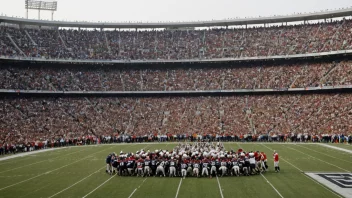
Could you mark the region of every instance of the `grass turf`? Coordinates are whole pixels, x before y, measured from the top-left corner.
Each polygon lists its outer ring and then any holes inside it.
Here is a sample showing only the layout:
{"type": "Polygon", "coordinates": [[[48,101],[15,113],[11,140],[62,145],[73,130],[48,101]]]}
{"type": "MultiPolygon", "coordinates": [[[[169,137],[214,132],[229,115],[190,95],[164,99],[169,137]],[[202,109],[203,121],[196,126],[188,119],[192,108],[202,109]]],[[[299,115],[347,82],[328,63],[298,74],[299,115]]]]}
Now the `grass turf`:
{"type": "Polygon", "coordinates": [[[108,153],[114,152],[118,153],[122,150],[126,152],[135,152],[143,148],[147,150],[164,149],[171,150],[176,144],[123,144],[75,147],[40,153],[4,161],[0,161],[0,197],[104,197],[175,197],[178,191],[178,197],[199,197],[204,198],[209,197],[214,198],[223,196],[224,197],[338,197],[335,193],[319,184],[305,175],[301,171],[314,172],[352,172],[352,155],[347,153],[318,145],[308,144],[291,144],[225,143],[226,150],[242,148],[247,151],[265,151],[268,156],[269,171],[262,176],[258,175],[249,177],[227,177],[208,179],[210,178],[185,178],[178,189],[181,178],[169,178],[111,177],[105,173],[105,158],[108,153]],[[274,149],[279,153],[281,172],[276,174],[273,170],[273,160],[271,156],[274,149]]]}

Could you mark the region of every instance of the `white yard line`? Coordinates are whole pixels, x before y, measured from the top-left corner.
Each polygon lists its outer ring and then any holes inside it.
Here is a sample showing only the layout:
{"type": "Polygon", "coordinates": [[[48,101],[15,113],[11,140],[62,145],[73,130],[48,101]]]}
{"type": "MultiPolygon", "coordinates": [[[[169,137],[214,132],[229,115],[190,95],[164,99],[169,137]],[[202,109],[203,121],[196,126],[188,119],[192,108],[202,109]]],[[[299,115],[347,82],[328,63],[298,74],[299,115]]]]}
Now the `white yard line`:
{"type": "Polygon", "coordinates": [[[140,185],[136,188],[134,190],[130,195],[128,198],[131,198],[133,195],[137,190],[138,189],[142,186],[147,179],[148,178],[145,178],[140,185]]]}
{"type": "Polygon", "coordinates": [[[182,182],[182,181],[183,180],[181,176],[180,182],[178,186],[178,187],[175,197],[176,198],[178,197],[179,192],[182,182]]]}
{"type": "Polygon", "coordinates": [[[299,147],[301,147],[314,152],[327,156],[335,159],[340,160],[345,162],[350,163],[352,164],[352,161],[345,160],[331,155],[317,151],[313,149],[311,149],[307,147],[305,147],[301,145],[296,145],[299,147]]]}
{"type": "Polygon", "coordinates": [[[53,195],[52,195],[48,198],[51,198],[69,189],[85,180],[93,175],[97,173],[101,170],[105,168],[106,168],[105,164],[104,166],[91,174],[85,177],[77,182],[62,190],[58,192],[53,195]]]}
{"type": "Polygon", "coordinates": [[[106,150],[111,148],[112,147],[105,149],[94,153],[89,155],[86,157],[76,161],[60,167],[46,172],[30,178],[14,184],[12,184],[8,186],[1,188],[0,189],[1,192],[3,190],[9,188],[13,186],[15,186],[22,183],[32,180],[36,178],[50,173],[60,169],[64,168],[68,166],[76,163],[86,159],[95,154],[106,150]]]}
{"type": "Polygon", "coordinates": [[[318,145],[322,146],[334,149],[346,152],[352,154],[352,150],[350,150],[338,147],[327,144],[320,144],[318,145]]]}
{"type": "MultiPolygon", "coordinates": [[[[105,164],[103,167],[98,169],[98,170],[91,174],[85,177],[77,182],[62,190],[49,197],[50,198],[55,196],[67,190],[80,183],[86,179],[97,173],[102,169],[106,168],[105,164]]],[[[134,145],[130,145],[125,148],[127,148],[132,146],[134,145]]]]}
{"type": "MultiPolygon", "coordinates": [[[[322,187],[326,190],[327,190],[335,195],[340,198],[344,198],[342,196],[338,194],[334,191],[329,188],[328,188],[315,180],[305,174],[304,175],[304,171],[294,165],[288,161],[284,159],[281,157],[280,159],[284,161],[290,165],[295,168],[302,173],[303,173],[304,176],[311,180],[312,181],[322,187]]],[[[274,151],[274,150],[267,146],[263,144],[262,145],[270,150],[274,151]]]]}
{"type": "Polygon", "coordinates": [[[315,158],[315,157],[305,153],[296,149],[289,147],[288,148],[296,151],[308,156],[312,158],[320,161],[335,167],[346,172],[350,172],[350,171],[340,167],[336,165],[325,161],[318,158],[315,158]]]}
{"type": "MultiPolygon", "coordinates": [[[[262,173],[259,174],[266,180],[266,181],[276,192],[281,198],[284,198],[278,190],[272,185],[262,173]]],[[[237,144],[239,147],[241,146],[237,143],[237,144]]]]}
{"type": "Polygon", "coordinates": [[[94,192],[102,186],[113,178],[115,177],[113,176],[109,176],[111,177],[97,187],[90,192],[81,198],[84,198],[88,196],[94,192]]]}
{"type": "Polygon", "coordinates": [[[79,152],[86,151],[84,150],[80,150],[72,153],[69,153],[64,155],[53,158],[50,158],[46,160],[44,160],[37,162],[29,164],[22,166],[7,170],[3,171],[0,172],[0,174],[3,173],[15,170],[29,166],[41,163],[47,161],[51,161],[51,160],[59,158],[65,156],[74,154],[79,152]]]}
{"type": "Polygon", "coordinates": [[[281,198],[284,198],[276,188],[271,184],[263,174],[260,175],[267,181],[267,182],[276,192],[281,198]]]}
{"type": "MultiPolygon", "coordinates": [[[[131,198],[136,191],[142,186],[147,179],[148,177],[145,179],[144,179],[142,183],[136,188],[135,188],[128,198],[131,198]]],[[[150,146],[148,145],[143,148],[141,149],[145,149],[150,146]]],[[[169,145],[169,143],[167,144],[166,145],[165,147],[167,147],[167,145],[169,145]]]]}
{"type": "Polygon", "coordinates": [[[219,188],[220,192],[221,198],[224,198],[221,186],[219,181],[218,176],[216,176],[219,188]]]}
{"type": "Polygon", "coordinates": [[[69,147],[60,147],[58,148],[45,149],[41,150],[28,152],[16,154],[13,155],[0,158],[0,161],[3,161],[19,157],[22,157],[35,154],[51,151],[55,151],[56,150],[68,148],[69,147]]]}

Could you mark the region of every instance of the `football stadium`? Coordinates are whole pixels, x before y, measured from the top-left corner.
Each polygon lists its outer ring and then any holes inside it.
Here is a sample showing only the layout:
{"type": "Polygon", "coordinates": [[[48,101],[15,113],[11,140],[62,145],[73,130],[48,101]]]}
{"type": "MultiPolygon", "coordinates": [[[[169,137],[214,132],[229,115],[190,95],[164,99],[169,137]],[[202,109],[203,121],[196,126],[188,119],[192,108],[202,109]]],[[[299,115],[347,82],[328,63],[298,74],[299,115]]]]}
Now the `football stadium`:
{"type": "MultiPolygon", "coordinates": [[[[0,9],[4,13],[25,7],[25,17],[0,15],[0,198],[41,197],[94,197],[203,198],[258,197],[269,198],[352,197],[352,7],[339,8],[280,14],[267,16],[243,17],[210,20],[117,22],[66,20],[53,20],[56,14],[69,16],[69,6],[84,16],[84,4],[80,9],[62,1],[15,0],[0,9]]],[[[102,15],[97,12],[91,16],[99,20],[102,15]]],[[[151,3],[157,11],[163,8],[151,3]]],[[[142,20],[145,15],[133,13],[142,20]]],[[[157,18],[168,20],[166,15],[157,18]]]]}

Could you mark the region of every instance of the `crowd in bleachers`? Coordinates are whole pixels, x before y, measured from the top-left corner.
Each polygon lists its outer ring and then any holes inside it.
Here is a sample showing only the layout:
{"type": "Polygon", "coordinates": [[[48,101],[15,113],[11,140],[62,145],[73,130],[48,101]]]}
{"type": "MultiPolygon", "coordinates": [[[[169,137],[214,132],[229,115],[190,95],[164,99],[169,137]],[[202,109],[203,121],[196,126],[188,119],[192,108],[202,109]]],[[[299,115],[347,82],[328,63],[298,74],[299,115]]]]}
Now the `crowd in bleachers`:
{"type": "Polygon", "coordinates": [[[31,144],[40,148],[45,147],[102,143],[126,142],[165,141],[199,141],[203,140],[238,141],[302,141],[351,142],[352,121],[352,94],[314,94],[312,95],[286,95],[203,97],[142,98],[7,98],[0,100],[1,105],[0,120],[0,133],[1,147],[7,145],[31,144]]]}
{"type": "Polygon", "coordinates": [[[143,60],[160,59],[199,59],[250,57],[299,54],[334,51],[348,49],[352,49],[352,21],[343,19],[324,23],[280,26],[241,28],[190,30],[143,30],[132,31],[122,30],[84,30],[64,29],[60,30],[47,28],[17,28],[10,26],[0,26],[0,55],[9,56],[20,56],[50,58],[83,59],[143,60]]]}
{"type": "Polygon", "coordinates": [[[0,69],[0,89],[33,90],[74,91],[163,91],[186,90],[220,90],[243,89],[270,89],[293,88],[312,87],[338,85],[352,85],[352,61],[346,60],[341,61],[327,62],[297,62],[286,64],[280,64],[276,65],[270,64],[259,64],[249,65],[245,63],[241,66],[210,68],[203,67],[175,68],[162,67],[158,69],[120,69],[115,67],[85,66],[50,67],[45,65],[40,67],[25,67],[3,66],[0,69]]]}

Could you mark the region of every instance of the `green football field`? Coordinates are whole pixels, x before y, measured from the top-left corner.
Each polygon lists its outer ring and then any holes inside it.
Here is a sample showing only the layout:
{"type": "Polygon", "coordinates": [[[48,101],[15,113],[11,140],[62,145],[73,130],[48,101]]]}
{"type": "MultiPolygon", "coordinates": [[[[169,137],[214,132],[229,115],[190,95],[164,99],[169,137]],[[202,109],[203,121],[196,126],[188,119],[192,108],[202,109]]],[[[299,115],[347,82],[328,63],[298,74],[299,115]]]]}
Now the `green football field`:
{"type": "MultiPolygon", "coordinates": [[[[163,144],[121,144],[90,146],[72,147],[40,153],[35,153],[22,157],[0,161],[0,197],[84,197],[117,197],[121,198],[138,197],[160,197],[164,198],[183,197],[217,198],[244,197],[266,197],[270,198],[279,197],[347,197],[337,190],[335,191],[306,175],[305,172],[321,173],[350,173],[352,169],[352,154],[315,144],[280,144],[268,143],[264,144],[256,143],[224,143],[227,150],[242,148],[247,151],[264,151],[268,157],[269,171],[261,175],[235,177],[207,178],[171,178],[147,177],[149,178],[111,176],[105,173],[105,157],[112,152],[135,152],[140,149],[153,150],[159,149],[170,150],[174,147],[176,143],[163,144]],[[280,164],[281,172],[276,174],[273,170],[273,162],[272,155],[274,149],[280,154],[280,164]]],[[[340,147],[350,149],[348,145],[340,147]]],[[[347,187],[347,193],[352,189],[347,187]]]]}

